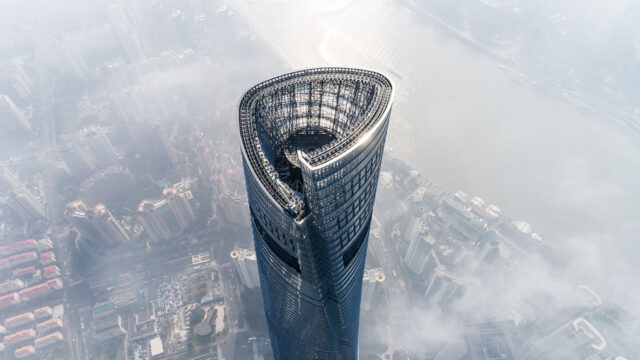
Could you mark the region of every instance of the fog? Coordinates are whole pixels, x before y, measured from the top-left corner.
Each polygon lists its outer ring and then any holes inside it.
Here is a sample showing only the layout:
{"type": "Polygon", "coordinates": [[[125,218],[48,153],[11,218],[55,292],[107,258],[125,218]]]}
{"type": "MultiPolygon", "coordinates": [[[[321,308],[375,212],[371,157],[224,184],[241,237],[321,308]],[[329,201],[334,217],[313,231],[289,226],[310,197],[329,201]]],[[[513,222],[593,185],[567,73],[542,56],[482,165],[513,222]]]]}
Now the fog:
{"type": "MultiPolygon", "coordinates": [[[[235,108],[243,92],[257,82],[288,71],[319,66],[361,67],[386,73],[395,85],[395,97],[385,153],[419,170],[423,179],[432,179],[449,192],[461,190],[500,207],[510,218],[527,221],[550,249],[549,253],[523,256],[511,265],[511,271],[467,291],[456,303],[442,312],[391,292],[405,285],[389,285],[389,322],[361,329],[367,334],[392,339],[393,347],[422,358],[433,356],[432,343],[456,344],[466,323],[517,317],[540,319],[542,310],[532,308],[528,300],[543,293],[552,296],[547,313],[579,305],[574,289],[582,283],[594,289],[606,303],[619,305],[633,316],[633,329],[640,314],[640,269],[638,264],[640,224],[640,72],[640,7],[632,1],[587,2],[579,1],[525,3],[517,0],[452,1],[384,0],[333,0],[318,2],[267,0],[207,1],[6,1],[0,13],[0,94],[7,93],[18,107],[29,113],[34,132],[26,135],[3,129],[0,160],[24,176],[45,167],[48,159],[44,154],[68,142],[84,125],[98,123],[110,127],[115,147],[127,142],[117,129],[131,122],[154,118],[166,127],[189,164],[194,158],[189,154],[187,129],[199,129],[221,147],[239,150],[235,108]],[[82,119],[79,103],[83,101],[110,109],[106,120],[95,114],[82,119]],[[15,84],[20,76],[13,66],[19,63],[28,75],[27,90],[15,84]],[[121,35],[134,28],[137,41],[121,35]]],[[[62,213],[77,180],[71,176],[50,189],[64,189],[46,196],[48,211],[62,213]]],[[[108,280],[118,264],[93,274],[108,280]]],[[[239,168],[239,153],[229,155],[239,168]]],[[[192,173],[186,165],[176,172],[192,173]]],[[[123,163],[130,154],[125,146],[123,163]]]]}
{"type": "MultiPolygon", "coordinates": [[[[548,39],[550,53],[528,55],[516,48],[513,56],[525,69],[517,68],[518,63],[499,60],[476,44],[462,41],[431,18],[438,15],[436,2],[334,1],[324,6],[311,6],[298,2],[237,2],[238,10],[267,43],[278,52],[292,69],[323,65],[338,66],[353,64],[382,71],[391,76],[397,91],[388,143],[391,151],[452,192],[460,189],[497,204],[512,217],[528,221],[555,251],[555,268],[551,269],[548,260],[525,260],[509,277],[489,288],[467,295],[458,306],[465,316],[460,316],[458,326],[481,314],[487,316],[498,308],[520,309],[522,301],[543,288],[558,296],[557,302],[570,302],[566,289],[573,283],[586,283],[608,296],[607,300],[622,304],[637,316],[640,312],[636,300],[640,286],[635,258],[640,249],[636,240],[640,227],[637,217],[640,212],[640,150],[637,128],[623,123],[617,108],[638,106],[628,99],[639,96],[640,86],[623,77],[637,78],[638,55],[630,49],[628,55],[617,45],[618,35],[638,44],[638,32],[628,27],[640,14],[630,2],[582,5],[577,2],[539,4],[539,20],[518,26],[525,33],[552,31],[542,20],[545,15],[558,14],[568,18],[570,35],[576,42],[558,46],[562,40],[548,39]],[[617,73],[620,83],[610,83],[613,89],[586,89],[604,97],[613,97],[612,102],[591,106],[604,108],[601,112],[590,109],[553,86],[575,87],[579,80],[571,79],[568,86],[555,77],[557,68],[567,68],[577,78],[587,72],[614,74],[622,68],[632,73],[617,73]],[[526,74],[525,61],[536,64],[538,73],[526,74]],[[596,38],[600,40],[595,50],[588,42],[596,38]],[[549,57],[555,60],[550,66],[544,64],[549,57]],[[417,13],[412,7],[425,9],[425,13],[417,13]],[[608,63],[596,62],[601,58],[608,58],[608,63]],[[593,68],[579,69],[589,63],[593,68]]],[[[418,353],[422,344],[440,340],[459,330],[447,315],[415,309],[400,314],[394,337],[418,353]]],[[[482,22],[484,18],[471,12],[465,20],[482,22]]],[[[493,24],[496,28],[513,19],[507,15],[493,24]]],[[[473,36],[483,36],[480,28],[466,30],[473,36]]],[[[525,42],[513,45],[524,49],[536,47],[525,42]]],[[[483,7],[472,0],[457,4],[483,7]]],[[[636,108],[632,113],[636,123],[639,115],[636,108]]]]}

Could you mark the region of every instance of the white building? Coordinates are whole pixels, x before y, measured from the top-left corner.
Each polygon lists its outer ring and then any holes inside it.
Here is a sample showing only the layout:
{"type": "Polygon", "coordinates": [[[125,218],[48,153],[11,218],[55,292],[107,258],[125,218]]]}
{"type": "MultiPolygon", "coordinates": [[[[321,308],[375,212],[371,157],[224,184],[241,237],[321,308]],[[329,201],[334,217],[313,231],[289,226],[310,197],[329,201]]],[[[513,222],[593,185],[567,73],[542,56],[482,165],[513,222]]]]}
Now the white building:
{"type": "Polygon", "coordinates": [[[365,312],[375,307],[379,292],[382,284],[381,283],[385,281],[385,276],[382,268],[373,269],[365,270],[363,280],[362,292],[361,301],[361,307],[365,312]]]}
{"type": "Polygon", "coordinates": [[[13,101],[6,95],[0,93],[0,119],[3,123],[0,123],[0,128],[12,130],[18,130],[28,132],[32,132],[32,127],[23,111],[17,107],[13,101]]]}
{"type": "Polygon", "coordinates": [[[245,287],[252,289],[258,287],[260,284],[255,251],[244,249],[234,249],[231,253],[231,257],[233,260],[242,282],[245,287]]]}
{"type": "Polygon", "coordinates": [[[432,248],[436,241],[436,240],[432,235],[419,232],[411,238],[410,244],[404,259],[405,264],[417,275],[421,275],[430,259],[430,253],[432,248]]]}

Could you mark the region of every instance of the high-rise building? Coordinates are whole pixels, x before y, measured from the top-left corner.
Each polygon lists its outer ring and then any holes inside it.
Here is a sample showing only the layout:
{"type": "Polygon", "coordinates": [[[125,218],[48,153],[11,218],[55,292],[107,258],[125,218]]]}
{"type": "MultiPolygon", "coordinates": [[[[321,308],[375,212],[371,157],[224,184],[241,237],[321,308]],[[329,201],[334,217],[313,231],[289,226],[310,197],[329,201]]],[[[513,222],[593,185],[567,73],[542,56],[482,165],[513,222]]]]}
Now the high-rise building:
{"type": "Polygon", "coordinates": [[[24,186],[22,182],[8,169],[5,167],[0,167],[0,193],[4,193],[14,189],[18,189],[24,186]]]}
{"type": "Polygon", "coordinates": [[[596,354],[600,354],[607,346],[607,341],[595,326],[585,318],[578,317],[569,321],[537,341],[533,341],[529,349],[529,354],[532,359],[557,359],[578,358],[591,359],[596,354]]]}
{"type": "Polygon", "coordinates": [[[130,240],[129,236],[125,230],[109,211],[104,204],[99,204],[92,208],[88,208],[82,201],[77,200],[67,204],[65,214],[70,223],[78,230],[84,240],[91,246],[103,247],[125,243],[130,240]]]}
{"type": "Polygon", "coordinates": [[[23,111],[5,94],[0,94],[0,122],[0,128],[11,130],[18,130],[28,132],[32,132],[32,127],[23,111]]]}
{"type": "Polygon", "coordinates": [[[139,219],[144,229],[151,239],[155,242],[167,240],[174,235],[190,226],[195,220],[195,214],[191,202],[193,198],[191,191],[191,181],[188,179],[184,179],[179,182],[169,187],[163,188],[163,199],[158,201],[144,200],[138,205],[139,219]]]}
{"type": "Polygon", "coordinates": [[[436,241],[432,235],[428,234],[418,233],[412,238],[404,258],[405,263],[416,275],[421,275],[430,259],[430,253],[436,241]]]}
{"type": "Polygon", "coordinates": [[[500,321],[470,324],[465,328],[464,335],[468,353],[466,358],[473,360],[486,360],[495,359],[518,360],[526,360],[527,358],[517,334],[515,323],[511,320],[500,321]]]}
{"type": "Polygon", "coordinates": [[[163,189],[163,196],[177,220],[181,228],[184,229],[191,225],[195,220],[195,214],[189,201],[193,198],[193,196],[190,191],[184,189],[177,186],[171,186],[163,189]]]}
{"type": "Polygon", "coordinates": [[[196,150],[196,157],[198,161],[200,175],[205,182],[211,183],[212,179],[212,172],[215,166],[216,160],[214,154],[214,146],[211,139],[200,132],[196,132],[192,139],[193,145],[196,150]]]}
{"type": "Polygon", "coordinates": [[[381,283],[385,281],[385,276],[382,268],[373,269],[365,270],[363,279],[362,292],[361,308],[366,311],[370,310],[375,307],[381,283]]]}
{"type": "Polygon", "coordinates": [[[140,151],[144,153],[147,157],[163,159],[173,164],[177,163],[178,159],[177,158],[176,152],[169,139],[166,129],[160,124],[156,122],[142,121],[136,121],[129,124],[129,132],[133,141],[140,151]]]}
{"type": "Polygon", "coordinates": [[[237,248],[232,251],[230,255],[239,274],[242,284],[248,288],[252,289],[260,286],[259,277],[255,251],[237,248]]]}
{"type": "Polygon", "coordinates": [[[141,224],[145,231],[154,242],[158,242],[167,240],[173,235],[181,230],[180,224],[171,209],[167,200],[165,199],[159,201],[153,201],[145,200],[140,203],[138,207],[139,217],[141,224]]]}
{"type": "Polygon", "coordinates": [[[17,100],[25,103],[30,101],[32,97],[32,90],[31,90],[33,83],[31,79],[24,68],[24,59],[17,57],[0,64],[0,80],[4,84],[10,84],[14,94],[17,95],[17,100]]]}
{"type": "Polygon", "coordinates": [[[100,127],[92,127],[84,130],[84,139],[95,160],[95,165],[101,168],[117,164],[119,160],[118,156],[111,142],[107,136],[104,129],[100,127]]]}
{"type": "Polygon", "coordinates": [[[344,68],[321,68],[300,71],[280,76],[256,85],[243,96],[239,106],[239,119],[244,169],[263,299],[275,359],[334,359],[349,360],[358,358],[358,334],[361,290],[370,223],[391,107],[393,90],[390,80],[377,72],[344,68]]]}
{"type": "Polygon", "coordinates": [[[10,191],[8,195],[4,200],[8,207],[15,211],[23,220],[37,220],[45,217],[45,208],[41,201],[37,198],[26,187],[22,187],[10,191]]]}
{"type": "Polygon", "coordinates": [[[226,194],[214,200],[214,204],[228,225],[231,224],[242,227],[246,227],[250,226],[249,210],[246,204],[246,199],[243,197],[236,194],[226,194]]]}
{"type": "MultiPolygon", "coordinates": [[[[441,264],[438,264],[436,268],[430,273],[430,279],[425,294],[426,302],[431,305],[444,310],[464,294],[468,287],[479,285],[479,280],[469,276],[462,276],[451,271],[441,264]]],[[[432,257],[437,261],[436,255],[432,252],[432,257]]]]}
{"type": "Polygon", "coordinates": [[[121,4],[117,3],[109,4],[109,14],[113,28],[120,42],[131,62],[136,62],[144,59],[144,56],[141,44],[136,34],[135,30],[129,21],[125,12],[121,4]]]}
{"type": "Polygon", "coordinates": [[[94,168],[94,166],[88,156],[79,149],[77,145],[67,144],[60,149],[60,157],[73,177],[81,180],[90,175],[94,168]]]}

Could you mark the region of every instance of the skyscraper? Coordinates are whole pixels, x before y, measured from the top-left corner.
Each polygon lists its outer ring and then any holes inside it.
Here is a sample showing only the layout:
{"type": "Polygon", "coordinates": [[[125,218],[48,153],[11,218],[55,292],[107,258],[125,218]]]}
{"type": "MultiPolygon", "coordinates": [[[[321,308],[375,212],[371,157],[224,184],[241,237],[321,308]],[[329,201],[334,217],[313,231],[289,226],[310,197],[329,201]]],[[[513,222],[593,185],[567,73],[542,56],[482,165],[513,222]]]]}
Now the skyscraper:
{"type": "Polygon", "coordinates": [[[139,218],[142,226],[153,242],[158,242],[168,240],[173,234],[179,230],[179,225],[172,213],[166,200],[156,202],[147,200],[143,200],[138,206],[139,218]]]}
{"type": "Polygon", "coordinates": [[[69,221],[81,234],[85,242],[88,242],[88,248],[96,246],[103,247],[125,243],[130,240],[129,235],[114,217],[104,204],[98,204],[92,208],[88,208],[80,199],[67,204],[65,211],[65,215],[69,221]]]}
{"type": "Polygon", "coordinates": [[[4,128],[10,130],[18,130],[28,132],[32,132],[32,127],[23,111],[16,106],[9,96],[0,93],[0,118],[2,122],[0,124],[0,128],[4,128]]]}
{"type": "Polygon", "coordinates": [[[171,186],[163,189],[163,196],[177,220],[181,229],[185,229],[192,223],[195,221],[195,215],[188,198],[192,196],[190,191],[186,191],[182,188],[178,186],[171,186]]]}
{"type": "Polygon", "coordinates": [[[177,163],[178,159],[175,150],[170,142],[169,135],[164,127],[160,124],[156,122],[144,121],[133,121],[128,126],[129,131],[131,138],[140,151],[146,156],[173,164],[177,163]]]}
{"type": "Polygon", "coordinates": [[[364,70],[343,68],[321,68],[300,71],[280,76],[256,85],[244,94],[239,106],[239,119],[244,169],[263,298],[275,359],[356,359],[358,355],[358,329],[362,280],[372,211],[391,107],[393,90],[390,80],[379,73],[364,70]]]}
{"type": "Polygon", "coordinates": [[[94,167],[91,161],[86,154],[81,151],[76,145],[68,144],[61,146],[60,156],[73,177],[79,180],[83,180],[86,177],[93,171],[94,167]]]}
{"type": "Polygon", "coordinates": [[[381,283],[385,281],[385,276],[382,268],[368,269],[364,273],[362,291],[362,295],[361,306],[363,310],[367,311],[373,308],[376,304],[376,300],[378,296],[381,283]]]}
{"type": "Polygon", "coordinates": [[[13,210],[24,220],[37,220],[45,217],[45,208],[41,201],[36,197],[35,197],[31,191],[25,187],[21,187],[10,191],[7,198],[4,200],[9,207],[13,210]]]}
{"type": "Polygon", "coordinates": [[[414,236],[411,241],[404,258],[405,263],[416,275],[421,275],[430,259],[430,253],[436,241],[430,234],[423,234],[421,233],[414,236]]]}
{"type": "Polygon", "coordinates": [[[0,167],[0,192],[8,192],[11,190],[20,188],[24,186],[23,184],[10,170],[3,166],[4,167],[0,167]]]}
{"type": "Polygon", "coordinates": [[[259,277],[256,259],[256,255],[255,251],[237,248],[232,251],[230,255],[239,274],[240,279],[244,286],[251,289],[255,288],[259,286],[259,277]]]}
{"type": "Polygon", "coordinates": [[[516,330],[515,323],[511,320],[500,321],[470,324],[465,328],[464,336],[468,351],[467,358],[474,360],[502,359],[509,360],[526,360],[527,357],[522,348],[521,343],[516,330]]]}
{"type": "Polygon", "coordinates": [[[117,164],[119,160],[118,156],[111,142],[107,136],[104,129],[100,127],[92,127],[84,130],[84,139],[94,157],[96,165],[101,168],[117,164]]]}

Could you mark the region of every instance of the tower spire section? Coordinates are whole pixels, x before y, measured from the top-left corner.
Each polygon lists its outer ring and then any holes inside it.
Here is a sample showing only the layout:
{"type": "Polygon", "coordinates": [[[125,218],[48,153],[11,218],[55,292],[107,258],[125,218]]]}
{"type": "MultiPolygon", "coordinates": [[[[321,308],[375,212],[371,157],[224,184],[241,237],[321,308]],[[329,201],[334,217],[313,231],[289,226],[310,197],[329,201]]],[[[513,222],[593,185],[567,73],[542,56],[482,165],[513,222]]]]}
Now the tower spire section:
{"type": "Polygon", "coordinates": [[[393,86],[388,78],[377,72],[347,68],[316,68],[282,75],[259,84],[245,93],[239,105],[239,120],[245,176],[261,287],[275,358],[279,360],[332,359],[348,360],[357,359],[358,349],[357,341],[362,281],[371,218],[393,96],[393,86]]]}

